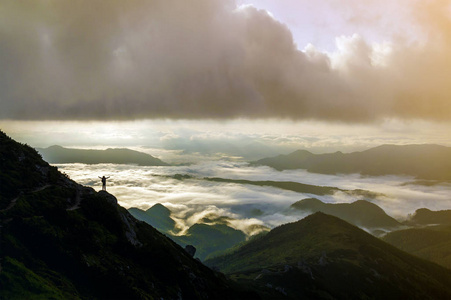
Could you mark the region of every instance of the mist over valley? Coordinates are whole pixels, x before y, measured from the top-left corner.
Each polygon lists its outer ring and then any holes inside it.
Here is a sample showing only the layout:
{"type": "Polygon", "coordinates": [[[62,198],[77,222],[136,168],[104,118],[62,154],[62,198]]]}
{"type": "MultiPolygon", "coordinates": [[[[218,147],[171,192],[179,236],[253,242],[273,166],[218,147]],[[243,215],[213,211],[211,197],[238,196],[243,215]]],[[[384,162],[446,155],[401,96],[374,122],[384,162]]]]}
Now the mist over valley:
{"type": "Polygon", "coordinates": [[[58,164],[59,169],[67,174],[73,179],[85,185],[100,189],[100,180],[96,177],[106,173],[109,177],[107,190],[116,195],[120,203],[127,208],[134,207],[146,210],[159,202],[171,210],[173,217],[179,220],[179,225],[186,228],[192,225],[205,214],[210,213],[232,217],[244,223],[264,225],[271,228],[298,219],[306,214],[301,212],[295,213],[289,210],[290,205],[300,200],[314,197],[326,203],[349,203],[359,200],[367,200],[379,206],[392,217],[402,220],[406,219],[408,214],[414,213],[416,209],[424,207],[433,210],[447,209],[451,207],[451,184],[444,182],[439,182],[434,185],[415,184],[414,177],[388,175],[384,176],[363,176],[356,174],[325,175],[308,172],[303,169],[278,171],[269,167],[250,165],[246,162],[220,161],[204,161],[199,163],[182,166],[153,167],[130,165],[100,164],[95,165],[73,164],[58,164]],[[261,181],[290,182],[322,187],[336,187],[327,193],[320,189],[315,192],[298,192],[288,189],[261,184],[261,181]],[[358,193],[345,192],[354,190],[367,191],[358,193]]]}

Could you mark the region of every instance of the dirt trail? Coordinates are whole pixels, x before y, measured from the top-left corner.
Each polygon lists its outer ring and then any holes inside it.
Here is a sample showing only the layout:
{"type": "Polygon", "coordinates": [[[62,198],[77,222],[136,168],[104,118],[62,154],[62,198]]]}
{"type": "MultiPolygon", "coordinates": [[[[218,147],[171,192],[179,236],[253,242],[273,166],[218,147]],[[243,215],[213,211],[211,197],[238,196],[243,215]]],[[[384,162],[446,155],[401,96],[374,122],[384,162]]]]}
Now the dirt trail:
{"type": "MultiPolygon", "coordinates": [[[[70,211],[78,209],[81,201],[81,193],[79,189],[76,190],[75,204],[65,210],[70,211]]],[[[15,206],[18,199],[26,193],[23,192],[20,192],[20,193],[17,197],[12,200],[6,208],[0,210],[0,212],[4,212],[9,210],[13,208],[15,206]]],[[[48,184],[28,192],[26,194],[29,194],[39,192],[51,186],[52,185],[48,184]]]]}
{"type": "MultiPolygon", "coordinates": [[[[5,208],[1,210],[0,211],[1,212],[7,211],[14,207],[18,199],[19,198],[23,195],[25,194],[21,191],[19,195],[11,201],[9,205],[5,208]]],[[[41,191],[51,186],[52,185],[49,184],[45,185],[29,192],[26,193],[30,194],[28,193],[33,193],[41,191]]]]}

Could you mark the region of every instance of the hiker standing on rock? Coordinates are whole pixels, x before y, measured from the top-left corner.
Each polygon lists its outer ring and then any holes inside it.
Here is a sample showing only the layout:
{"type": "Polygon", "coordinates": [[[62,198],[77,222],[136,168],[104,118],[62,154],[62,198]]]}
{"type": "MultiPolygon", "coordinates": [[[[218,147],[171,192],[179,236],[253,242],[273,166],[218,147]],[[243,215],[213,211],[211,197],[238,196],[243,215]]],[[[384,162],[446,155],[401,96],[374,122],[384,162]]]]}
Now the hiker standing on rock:
{"type": "Polygon", "coordinates": [[[109,177],[104,177],[106,176],[100,177],[99,175],[100,180],[101,178],[102,184],[102,190],[105,191],[106,191],[106,179],[111,178],[109,177]]]}

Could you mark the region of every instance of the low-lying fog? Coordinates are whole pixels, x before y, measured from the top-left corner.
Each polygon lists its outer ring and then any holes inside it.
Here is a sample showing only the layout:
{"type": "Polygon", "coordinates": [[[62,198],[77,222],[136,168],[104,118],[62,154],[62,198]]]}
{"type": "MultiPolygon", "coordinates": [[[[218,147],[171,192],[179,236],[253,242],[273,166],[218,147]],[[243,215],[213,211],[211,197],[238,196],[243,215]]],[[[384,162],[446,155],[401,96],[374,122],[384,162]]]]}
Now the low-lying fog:
{"type": "Polygon", "coordinates": [[[290,181],[316,185],[337,187],[343,189],[362,189],[385,194],[373,199],[367,199],[378,205],[394,218],[402,219],[419,208],[425,207],[432,210],[451,209],[451,185],[445,183],[427,186],[416,184],[414,178],[397,176],[363,177],[358,174],[344,175],[325,175],[309,173],[304,170],[277,171],[268,167],[254,167],[242,162],[210,161],[187,166],[155,167],[146,167],[131,165],[100,164],[96,165],[72,164],[64,164],[58,165],[59,170],[68,174],[70,178],[84,185],[100,190],[101,182],[98,176],[110,176],[107,183],[107,190],[116,196],[120,204],[126,208],[135,207],[146,209],[159,202],[170,209],[181,227],[190,226],[207,214],[213,213],[238,219],[231,224],[238,229],[242,229],[252,224],[259,224],[271,227],[300,219],[304,215],[288,210],[291,204],[305,198],[314,197],[329,203],[350,202],[363,198],[339,192],[333,195],[321,196],[294,192],[271,187],[215,182],[202,180],[203,177],[216,177],[232,179],[290,181]],[[176,174],[187,174],[200,179],[191,179],[179,180],[169,177],[176,174]]]}

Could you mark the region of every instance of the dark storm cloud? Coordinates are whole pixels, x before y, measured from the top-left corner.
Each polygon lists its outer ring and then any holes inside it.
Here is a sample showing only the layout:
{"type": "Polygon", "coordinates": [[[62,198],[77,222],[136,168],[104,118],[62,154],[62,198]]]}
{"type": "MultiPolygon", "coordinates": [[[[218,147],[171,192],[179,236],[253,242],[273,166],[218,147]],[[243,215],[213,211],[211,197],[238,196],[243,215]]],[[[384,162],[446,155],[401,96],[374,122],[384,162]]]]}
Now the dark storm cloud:
{"type": "Polygon", "coordinates": [[[338,53],[326,54],[309,45],[304,52],[298,50],[287,27],[277,21],[266,12],[249,6],[237,8],[234,1],[212,0],[179,1],[169,0],[110,0],[26,0],[20,1],[6,0],[1,3],[0,18],[0,119],[110,119],[171,118],[280,118],[334,120],[349,122],[369,121],[387,117],[416,118],[435,120],[448,120],[451,114],[450,95],[448,80],[451,76],[451,42],[446,34],[450,27],[450,20],[441,9],[450,1],[431,1],[418,12],[418,18],[426,28],[436,33],[426,45],[408,45],[398,41],[385,45],[371,45],[359,36],[338,38],[338,53]]]}

